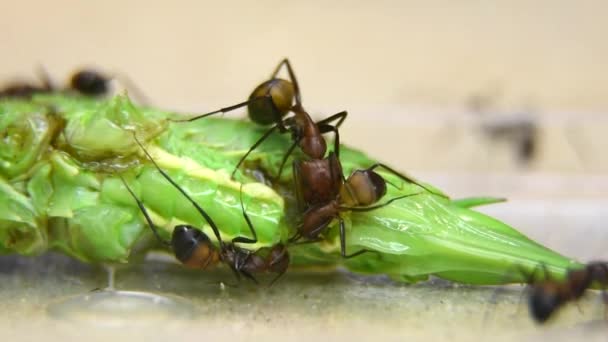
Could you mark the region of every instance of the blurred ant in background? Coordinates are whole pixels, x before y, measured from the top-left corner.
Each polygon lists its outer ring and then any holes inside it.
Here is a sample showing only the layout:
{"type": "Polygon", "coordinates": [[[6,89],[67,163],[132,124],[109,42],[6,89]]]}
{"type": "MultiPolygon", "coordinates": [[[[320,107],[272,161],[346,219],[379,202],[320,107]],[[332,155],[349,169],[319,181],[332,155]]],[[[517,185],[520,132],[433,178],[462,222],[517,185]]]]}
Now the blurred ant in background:
{"type": "Polygon", "coordinates": [[[170,183],[187,198],[210,226],[219,244],[219,248],[215,246],[203,231],[190,225],[175,225],[170,242],[160,236],[143,203],[134,193],[127,184],[125,180],[121,178],[125,186],[137,203],[155,237],[164,245],[172,249],[175,256],[181,263],[190,268],[206,269],[222,262],[228,265],[239,280],[241,275],[257,283],[254,274],[266,272],[277,273],[276,277],[270,282],[269,286],[275,283],[286,271],[289,265],[290,258],[286,246],[280,243],[268,248],[261,248],[256,251],[252,251],[239,247],[236,243],[247,244],[254,244],[258,242],[256,232],[250,219],[244,208],[242,197],[242,184],[240,191],[240,201],[243,216],[252,235],[252,238],[240,236],[233,238],[228,244],[222,240],[218,227],[212,219],[166,172],[161,169],[138,139],[134,138],[142,149],[147,157],[166,180],[170,183]]]}
{"type": "MultiPolygon", "coordinates": [[[[38,68],[38,75],[41,82],[39,85],[25,82],[15,82],[6,86],[0,90],[0,98],[31,98],[33,95],[40,94],[62,92],[71,92],[90,97],[97,97],[109,95],[110,90],[110,83],[115,76],[107,75],[92,69],[82,69],[76,72],[71,76],[67,86],[64,88],[56,87],[51,80],[48,74],[43,68],[38,68]]],[[[134,93],[135,97],[143,103],[150,103],[140,90],[126,76],[122,75],[118,79],[134,93]]]]}
{"type": "Polygon", "coordinates": [[[599,285],[602,290],[602,295],[604,304],[608,304],[608,296],[605,291],[608,286],[608,263],[604,262],[590,262],[581,269],[573,269],[568,271],[564,280],[551,279],[545,266],[543,265],[544,278],[539,282],[535,278],[536,269],[528,278],[528,302],[530,314],[536,322],[543,323],[553,316],[562,306],[569,302],[579,300],[592,285],[599,285]]]}
{"type": "Polygon", "coordinates": [[[522,165],[527,166],[536,158],[538,150],[538,124],[533,114],[533,110],[524,110],[518,113],[514,112],[507,116],[503,115],[497,116],[498,112],[491,109],[500,95],[500,90],[494,89],[494,91],[488,90],[485,94],[481,93],[471,96],[467,102],[467,106],[472,113],[477,114],[481,123],[481,129],[488,138],[494,141],[507,141],[512,145],[518,162],[522,165]]]}

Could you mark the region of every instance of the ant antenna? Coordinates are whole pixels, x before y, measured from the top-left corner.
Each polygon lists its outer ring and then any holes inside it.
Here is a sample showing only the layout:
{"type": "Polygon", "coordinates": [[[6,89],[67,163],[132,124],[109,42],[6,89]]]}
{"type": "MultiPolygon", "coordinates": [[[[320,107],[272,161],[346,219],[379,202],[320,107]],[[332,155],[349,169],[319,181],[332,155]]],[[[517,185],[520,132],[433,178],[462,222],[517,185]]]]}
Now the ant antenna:
{"type": "Polygon", "coordinates": [[[414,184],[433,194],[444,198],[449,200],[449,197],[442,193],[438,193],[434,191],[423,185],[414,179],[404,174],[399,172],[383,163],[376,163],[365,170],[368,171],[372,171],[379,167],[384,169],[398,177],[406,181],[414,184]]]}
{"type": "Polygon", "coordinates": [[[122,175],[118,174],[119,177],[124,185],[131,195],[135,200],[137,204],[144,216],[148,224],[158,241],[171,248],[171,243],[167,240],[163,239],[158,232],[157,228],[154,224],[147,211],[141,200],[139,199],[128,185],[126,181],[122,175]]]}
{"type": "Polygon", "coordinates": [[[179,185],[164,171],[160,167],[154,160],[149,153],[138,139],[135,132],[133,132],[134,139],[144,152],[148,158],[153,164],[165,179],[168,181],[192,203],[193,205],[201,215],[205,219],[212,229],[217,239],[220,246],[224,246],[224,243],[220,236],[219,229],[211,218],[179,185]]]}
{"type": "Polygon", "coordinates": [[[281,68],[281,67],[285,66],[287,70],[290,79],[293,85],[295,97],[296,106],[301,106],[301,96],[298,82],[294,72],[292,68],[288,58],[284,58],[278,65],[275,69],[271,76],[271,80],[272,79],[276,78],[281,68]]]}
{"type": "Polygon", "coordinates": [[[232,239],[232,243],[244,243],[253,244],[257,243],[258,239],[257,238],[257,234],[249,217],[245,210],[243,202],[242,193],[243,185],[241,182],[240,189],[240,201],[242,212],[253,238],[249,238],[241,236],[232,239]]]}
{"type": "Polygon", "coordinates": [[[397,200],[422,194],[424,194],[424,192],[418,192],[416,193],[408,194],[406,195],[398,196],[389,200],[384,203],[372,206],[364,207],[355,207],[339,206],[340,210],[345,210],[357,212],[365,212],[370,211],[384,207],[388,205],[397,200]]]}

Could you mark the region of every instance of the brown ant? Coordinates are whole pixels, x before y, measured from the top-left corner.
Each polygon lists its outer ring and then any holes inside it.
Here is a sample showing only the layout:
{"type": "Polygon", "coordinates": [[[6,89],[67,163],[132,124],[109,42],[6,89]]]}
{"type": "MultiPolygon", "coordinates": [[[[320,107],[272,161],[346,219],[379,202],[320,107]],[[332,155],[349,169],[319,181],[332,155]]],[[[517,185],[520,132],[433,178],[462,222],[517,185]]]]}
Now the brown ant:
{"type": "Polygon", "coordinates": [[[297,232],[289,241],[294,242],[302,238],[312,242],[319,241],[331,222],[336,218],[339,223],[339,232],[342,257],[350,258],[369,251],[364,249],[349,255],[346,254],[345,224],[339,213],[346,211],[365,212],[381,208],[397,200],[425,193],[419,192],[393,198],[382,204],[374,205],[387,193],[387,181],[373,170],[380,167],[407,181],[419,184],[406,176],[381,163],[377,163],[366,169],[354,171],[348,178],[344,178],[341,165],[336,155],[332,151],[327,158],[323,159],[302,161],[296,160],[293,165],[294,180],[298,205],[303,212],[303,218],[297,232]]]}
{"type": "Polygon", "coordinates": [[[242,213],[253,238],[241,236],[235,237],[228,244],[222,240],[218,227],[208,214],[164,171],[158,165],[137,138],[135,139],[146,155],[163,177],[187,198],[210,226],[219,244],[219,248],[212,244],[208,236],[201,230],[190,225],[175,225],[170,242],[162,238],[141,201],[128,186],[125,180],[121,178],[127,189],[136,201],[155,237],[163,244],[172,249],[175,256],[181,263],[188,267],[193,268],[205,269],[222,262],[228,265],[239,280],[241,275],[257,283],[256,279],[253,274],[265,272],[277,273],[276,277],[270,282],[269,286],[275,283],[286,271],[289,264],[289,256],[286,246],[280,243],[268,248],[262,248],[254,252],[237,246],[236,243],[251,244],[257,243],[257,234],[249,217],[244,208],[242,197],[242,184],[241,187],[240,198],[242,213]]]}
{"type": "Polygon", "coordinates": [[[286,57],[279,64],[271,75],[270,79],[257,86],[246,101],[211,112],[183,120],[173,120],[177,122],[189,122],[220,113],[225,113],[242,107],[247,106],[248,114],[252,121],[261,125],[275,124],[263,134],[240,159],[232,173],[232,177],[250,153],[254,150],[276,130],[278,129],[280,133],[291,133],[293,142],[284,156],[275,179],[279,179],[288,158],[297,145],[310,159],[321,159],[326,155],[327,147],[322,134],[331,132],[335,134],[334,149],[339,158],[339,134],[338,129],[348,115],[345,110],[315,123],[302,106],[301,95],[297,79],[289,61],[286,57]],[[283,66],[287,69],[289,80],[282,79],[277,76],[283,66]],[[285,117],[289,112],[293,112],[293,116],[285,117]]]}
{"type": "Polygon", "coordinates": [[[541,323],[545,322],[560,308],[566,303],[580,299],[589,288],[594,284],[599,284],[603,290],[602,294],[604,302],[608,304],[608,297],[604,291],[608,286],[608,263],[604,262],[590,262],[581,269],[574,269],[568,271],[564,280],[560,281],[550,278],[545,265],[543,265],[544,279],[540,281],[535,280],[536,269],[528,279],[528,302],[530,314],[536,322],[541,323]]]}

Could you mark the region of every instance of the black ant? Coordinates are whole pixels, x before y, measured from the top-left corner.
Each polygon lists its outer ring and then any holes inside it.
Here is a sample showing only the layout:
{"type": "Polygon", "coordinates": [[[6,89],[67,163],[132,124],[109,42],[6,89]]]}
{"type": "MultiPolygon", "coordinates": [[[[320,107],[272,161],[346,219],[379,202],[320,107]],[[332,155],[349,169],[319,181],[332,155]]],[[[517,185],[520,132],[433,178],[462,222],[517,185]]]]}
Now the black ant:
{"type": "MultiPolygon", "coordinates": [[[[536,269],[528,279],[529,288],[528,301],[530,314],[536,322],[541,323],[545,322],[560,308],[566,303],[580,299],[584,294],[593,284],[599,284],[604,291],[608,286],[608,263],[604,262],[590,262],[581,269],[573,269],[568,271],[564,280],[560,281],[550,278],[546,266],[543,265],[544,277],[543,281],[536,281],[535,278],[536,269]]],[[[608,297],[603,291],[603,301],[608,304],[608,297]]]]}
{"type": "Polygon", "coordinates": [[[242,197],[242,184],[240,196],[242,213],[253,238],[240,236],[232,239],[230,243],[225,243],[222,239],[218,228],[211,218],[166,172],[161,169],[141,143],[135,138],[138,144],[162,176],[187,198],[210,226],[219,244],[219,248],[213,245],[208,236],[199,229],[190,225],[175,225],[170,242],[162,238],[147,212],[142,202],[129,187],[125,180],[121,178],[128,190],[136,201],[156,238],[163,244],[172,249],[176,258],[187,267],[203,269],[213,266],[220,262],[227,264],[239,280],[241,275],[257,283],[256,279],[253,274],[265,272],[277,273],[276,277],[270,282],[269,286],[275,283],[286,271],[289,264],[289,254],[285,245],[279,243],[269,248],[262,248],[254,252],[237,246],[236,243],[251,244],[257,243],[257,234],[249,217],[244,208],[242,197]]]}
{"type": "Polygon", "coordinates": [[[331,132],[335,134],[334,147],[335,152],[339,157],[339,134],[338,129],[348,115],[345,110],[315,123],[302,106],[300,89],[294,72],[288,59],[284,58],[279,64],[271,75],[270,79],[257,86],[246,101],[211,112],[183,120],[173,120],[179,122],[189,122],[220,113],[225,113],[242,107],[247,106],[249,116],[252,121],[261,125],[275,124],[263,134],[240,159],[232,173],[233,178],[237,170],[250,153],[254,150],[276,130],[278,129],[280,133],[291,133],[293,142],[284,156],[275,179],[279,179],[288,158],[297,145],[310,159],[321,159],[326,155],[327,147],[322,134],[331,132]],[[289,80],[276,77],[283,66],[287,69],[289,80]],[[284,118],[290,111],[294,115],[284,118]]]}
{"type": "MultiPolygon", "coordinates": [[[[66,88],[58,88],[54,86],[50,78],[44,69],[40,68],[38,72],[41,81],[41,85],[34,85],[23,82],[19,82],[9,85],[0,91],[0,98],[29,98],[36,94],[40,94],[67,91],[71,91],[89,97],[97,97],[107,95],[110,90],[110,84],[112,77],[91,69],[82,69],[76,72],[72,75],[66,88]]],[[[129,87],[129,89],[134,91],[137,98],[147,103],[146,98],[130,80],[124,76],[121,76],[121,81],[126,83],[129,87]]]]}
{"type": "Polygon", "coordinates": [[[348,178],[344,178],[341,165],[335,153],[330,153],[328,157],[324,159],[303,161],[296,160],[293,165],[294,180],[298,205],[303,212],[303,218],[296,234],[290,239],[291,243],[303,238],[311,242],[319,241],[333,219],[338,219],[342,258],[350,258],[369,251],[364,249],[349,255],[346,254],[345,224],[339,213],[345,211],[365,212],[381,208],[397,200],[421,194],[425,192],[418,192],[393,198],[382,204],[374,205],[387,193],[387,181],[373,170],[380,167],[407,181],[416,183],[406,176],[383,164],[377,163],[366,169],[354,171],[348,178]]]}

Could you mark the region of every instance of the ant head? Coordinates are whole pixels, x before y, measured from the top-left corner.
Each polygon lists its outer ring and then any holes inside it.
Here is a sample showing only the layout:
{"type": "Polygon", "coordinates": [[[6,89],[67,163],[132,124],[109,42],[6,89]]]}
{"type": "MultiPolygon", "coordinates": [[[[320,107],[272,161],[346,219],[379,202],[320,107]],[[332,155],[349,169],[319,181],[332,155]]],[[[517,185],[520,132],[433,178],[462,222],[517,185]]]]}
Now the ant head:
{"type": "Polygon", "coordinates": [[[109,80],[98,72],[91,70],[82,70],[75,73],[70,80],[70,84],[71,88],[85,95],[90,96],[96,96],[105,94],[108,90],[108,84],[109,80]]]}
{"type": "Polygon", "coordinates": [[[542,323],[548,320],[555,311],[563,303],[556,289],[548,284],[539,284],[531,286],[528,302],[531,315],[537,322],[542,323]]]}
{"type": "Polygon", "coordinates": [[[282,79],[274,78],[261,84],[253,90],[249,98],[251,100],[257,98],[262,98],[269,96],[272,101],[262,100],[251,102],[248,106],[248,110],[250,119],[255,122],[262,125],[267,125],[275,123],[287,114],[292,107],[295,91],[292,83],[282,79]]]}
{"type": "Polygon", "coordinates": [[[177,259],[184,264],[194,266],[197,260],[195,259],[201,259],[201,252],[204,254],[209,254],[212,246],[208,236],[200,230],[189,225],[176,225],[172,234],[171,245],[177,259]]]}
{"type": "Polygon", "coordinates": [[[347,192],[341,191],[341,193],[344,203],[351,206],[364,206],[373,204],[380,200],[385,195],[387,190],[386,181],[377,173],[371,170],[357,170],[347,179],[344,187],[347,192]]]}

